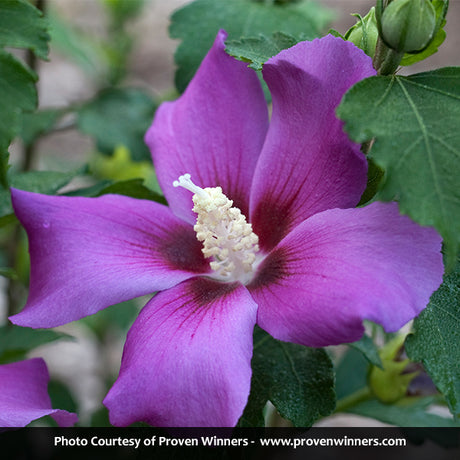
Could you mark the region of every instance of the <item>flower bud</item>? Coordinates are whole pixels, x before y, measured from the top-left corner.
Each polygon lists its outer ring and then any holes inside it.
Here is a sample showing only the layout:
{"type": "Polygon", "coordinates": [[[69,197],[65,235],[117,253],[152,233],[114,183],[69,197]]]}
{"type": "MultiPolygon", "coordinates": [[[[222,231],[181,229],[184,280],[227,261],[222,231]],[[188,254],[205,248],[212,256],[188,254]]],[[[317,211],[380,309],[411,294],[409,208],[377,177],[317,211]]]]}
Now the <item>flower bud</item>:
{"type": "Polygon", "coordinates": [[[393,49],[399,52],[415,52],[421,50],[427,46],[432,39],[436,25],[436,14],[435,9],[429,0],[393,0],[383,11],[381,22],[381,29],[382,37],[386,44],[393,49]]]}
{"type": "Polygon", "coordinates": [[[345,36],[346,40],[353,43],[367,54],[372,57],[374,56],[378,36],[378,32],[375,14],[375,9],[373,6],[367,15],[362,18],[358,16],[359,19],[357,23],[349,29],[345,36]]]}
{"type": "Polygon", "coordinates": [[[370,371],[368,378],[369,385],[374,395],[381,401],[385,403],[393,403],[403,398],[406,394],[409,385],[412,380],[419,372],[403,373],[410,361],[408,359],[401,361],[396,361],[398,353],[404,342],[405,336],[398,336],[389,342],[380,350],[379,354],[382,361],[383,369],[373,366],[370,371]]]}

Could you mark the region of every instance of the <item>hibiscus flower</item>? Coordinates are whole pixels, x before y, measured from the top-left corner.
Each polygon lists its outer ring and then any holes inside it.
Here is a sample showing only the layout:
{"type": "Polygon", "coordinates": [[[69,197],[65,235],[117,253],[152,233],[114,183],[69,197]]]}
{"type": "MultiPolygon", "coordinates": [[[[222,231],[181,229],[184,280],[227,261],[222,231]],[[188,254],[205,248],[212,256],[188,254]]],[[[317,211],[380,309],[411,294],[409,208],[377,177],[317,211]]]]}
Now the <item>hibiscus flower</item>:
{"type": "Polygon", "coordinates": [[[363,318],[379,323],[388,331],[394,331],[419,314],[442,279],[441,239],[434,229],[421,227],[399,213],[397,204],[376,203],[355,210],[366,185],[367,162],[359,147],[348,139],[334,113],[344,93],[357,81],[375,74],[370,58],[352,44],[331,36],[301,43],[272,57],[264,66],[263,75],[273,98],[273,113],[269,124],[267,107],[258,78],[250,68],[224,53],[226,33],[220,30],[214,44],[184,94],[178,100],[161,105],[146,138],[169,207],[153,202],[112,195],[97,198],[53,197],[13,190],[15,212],[29,234],[31,261],[30,295],[24,310],[10,319],[16,324],[33,327],[52,327],[83,317],[115,303],[160,290],[146,305],[128,332],[119,377],[104,400],[112,424],[123,426],[140,420],[158,426],[235,426],[244,409],[250,389],[253,327],[257,324],[277,339],[317,347],[356,341],[363,335],[363,318]]]}
{"type": "Polygon", "coordinates": [[[49,415],[61,426],[65,427],[72,426],[78,421],[77,415],[64,410],[52,409],[51,402],[47,390],[49,375],[45,362],[40,357],[28,360],[0,365],[0,427],[24,427],[34,420],[49,415]]]}

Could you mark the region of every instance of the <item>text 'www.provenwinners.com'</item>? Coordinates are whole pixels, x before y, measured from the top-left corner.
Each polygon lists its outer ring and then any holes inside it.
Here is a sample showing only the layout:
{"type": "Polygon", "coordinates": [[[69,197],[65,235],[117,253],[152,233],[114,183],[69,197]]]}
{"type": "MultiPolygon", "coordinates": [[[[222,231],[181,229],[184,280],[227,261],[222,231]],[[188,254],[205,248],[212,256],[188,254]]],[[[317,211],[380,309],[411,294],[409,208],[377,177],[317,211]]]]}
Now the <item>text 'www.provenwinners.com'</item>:
{"type": "Polygon", "coordinates": [[[121,447],[138,449],[142,447],[215,447],[245,447],[253,445],[258,445],[262,447],[284,447],[288,448],[311,447],[406,447],[406,438],[357,438],[345,436],[334,438],[286,437],[262,437],[257,439],[228,437],[206,436],[182,438],[159,436],[154,435],[150,437],[101,437],[97,436],[87,437],[76,437],[54,436],[54,446],[61,447],[121,447]]]}

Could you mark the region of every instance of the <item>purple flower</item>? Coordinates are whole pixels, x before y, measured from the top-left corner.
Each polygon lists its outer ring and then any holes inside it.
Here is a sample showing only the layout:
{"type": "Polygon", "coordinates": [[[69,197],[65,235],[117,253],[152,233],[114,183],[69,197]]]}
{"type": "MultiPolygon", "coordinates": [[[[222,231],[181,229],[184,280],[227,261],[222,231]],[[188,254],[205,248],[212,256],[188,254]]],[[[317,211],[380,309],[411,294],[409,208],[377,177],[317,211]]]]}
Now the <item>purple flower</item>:
{"type": "Polygon", "coordinates": [[[423,309],[442,278],[441,239],[433,229],[420,227],[398,212],[398,205],[377,203],[354,210],[366,185],[366,160],[358,147],[347,138],[334,112],[346,90],[358,81],[375,73],[368,57],[350,43],[331,36],[299,44],[278,54],[265,64],[263,74],[273,97],[273,114],[269,125],[267,107],[256,73],[224,53],[225,34],[222,30],[185,93],[176,101],[162,104],[146,137],[169,208],[157,203],[118,196],[103,196],[98,198],[52,197],[13,190],[13,207],[29,235],[31,259],[30,299],[22,312],[11,318],[14,323],[34,327],[51,327],[86,316],[117,302],[161,290],[146,304],[127,336],[119,377],[105,399],[113,425],[128,425],[139,420],[162,426],[234,426],[243,412],[250,391],[253,325],[258,324],[277,339],[318,347],[358,340],[363,332],[362,319],[378,322],[388,331],[396,331],[423,309]]]}
{"type": "Polygon", "coordinates": [[[64,410],[52,409],[51,402],[47,390],[49,375],[45,362],[40,358],[0,365],[0,427],[24,427],[32,421],[40,418],[49,415],[61,426],[65,427],[72,426],[78,421],[77,415],[64,410]]]}

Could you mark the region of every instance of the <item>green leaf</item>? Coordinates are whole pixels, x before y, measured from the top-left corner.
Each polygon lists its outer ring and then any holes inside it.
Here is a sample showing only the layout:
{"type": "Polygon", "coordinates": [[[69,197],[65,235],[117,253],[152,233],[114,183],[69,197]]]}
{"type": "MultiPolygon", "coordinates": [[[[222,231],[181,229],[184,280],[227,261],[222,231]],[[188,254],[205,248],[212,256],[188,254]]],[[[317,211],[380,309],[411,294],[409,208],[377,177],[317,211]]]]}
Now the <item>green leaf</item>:
{"type": "Polygon", "coordinates": [[[384,176],[384,171],[378,166],[375,163],[370,157],[367,157],[368,168],[367,175],[367,183],[366,188],[362,195],[358,206],[362,206],[371,200],[375,196],[377,192],[381,182],[384,176]]]}
{"type": "MultiPolygon", "coordinates": [[[[13,188],[39,193],[48,194],[54,194],[61,188],[69,183],[72,179],[78,175],[82,171],[66,172],[42,171],[31,171],[17,174],[13,173],[9,175],[9,180],[13,188]]],[[[8,216],[13,213],[10,195],[10,191],[5,189],[6,190],[0,190],[0,217],[8,216]]]]}
{"type": "Polygon", "coordinates": [[[460,421],[460,294],[460,262],[454,272],[446,276],[442,285],[432,296],[428,306],[414,322],[414,333],[407,337],[405,345],[406,351],[410,359],[414,361],[421,361],[438,389],[444,396],[452,413],[456,419],[460,421]]]}
{"type": "Polygon", "coordinates": [[[5,46],[17,48],[26,48],[32,50],[37,57],[47,60],[48,50],[48,44],[49,36],[47,32],[48,24],[42,13],[28,2],[24,0],[2,0],[0,3],[0,46],[5,46]]]}
{"type": "Polygon", "coordinates": [[[243,38],[240,40],[226,40],[226,52],[231,55],[240,60],[249,63],[249,66],[255,70],[262,70],[263,65],[268,59],[277,54],[282,50],[293,46],[299,41],[290,35],[280,32],[276,32],[270,37],[260,34],[259,37],[243,38]]]}
{"type": "Polygon", "coordinates": [[[8,214],[8,215],[0,217],[0,228],[13,224],[17,224],[18,221],[15,215],[13,214],[8,214]]]}
{"type": "Polygon", "coordinates": [[[5,147],[5,141],[15,136],[18,120],[18,115],[22,109],[30,111],[34,110],[37,103],[37,96],[35,86],[38,77],[13,56],[0,49],[0,98],[2,102],[0,106],[0,136],[1,146],[5,147]]]}
{"type": "Polygon", "coordinates": [[[21,112],[34,110],[37,104],[37,97],[35,86],[37,76],[12,55],[2,50],[4,46],[30,49],[39,57],[46,59],[48,52],[47,43],[49,39],[47,32],[47,21],[42,17],[42,13],[25,0],[3,0],[0,4],[0,134],[0,186],[7,189],[8,185],[7,173],[9,168],[8,161],[9,156],[7,148],[18,132],[20,125],[19,117],[21,112]]]}
{"type": "Polygon", "coordinates": [[[460,67],[451,67],[406,77],[394,76],[385,77],[381,76],[368,78],[355,85],[345,96],[337,112],[339,117],[345,121],[345,129],[353,140],[360,143],[376,139],[369,154],[375,163],[385,171],[385,176],[376,198],[385,201],[397,200],[402,213],[407,214],[422,225],[434,226],[444,238],[448,267],[453,268],[460,243],[460,188],[457,183],[460,172],[460,79],[460,67]]]}
{"type": "Polygon", "coordinates": [[[133,159],[137,161],[150,158],[150,153],[144,142],[144,135],[152,121],[156,105],[151,97],[143,91],[133,88],[110,88],[99,93],[97,97],[78,110],[78,126],[81,131],[93,137],[96,141],[98,149],[103,153],[112,154],[118,146],[125,146],[130,152],[133,159]]]}
{"type": "Polygon", "coordinates": [[[145,186],[143,179],[131,179],[124,181],[119,181],[103,180],[95,184],[85,188],[70,191],[64,194],[66,196],[76,196],[95,197],[107,194],[117,194],[140,199],[145,199],[164,204],[167,204],[166,200],[160,193],[145,186]]]}
{"type": "Polygon", "coordinates": [[[170,37],[182,40],[175,54],[175,61],[178,66],[175,77],[175,83],[178,90],[182,93],[204,57],[212,45],[219,28],[227,31],[229,40],[238,40],[244,37],[253,37],[262,34],[269,37],[276,32],[283,32],[299,39],[312,39],[318,36],[325,25],[332,17],[326,11],[309,1],[302,1],[280,5],[256,2],[249,0],[197,0],[174,12],[171,18],[170,37]]]}
{"type": "Polygon", "coordinates": [[[50,380],[48,387],[48,393],[50,396],[53,408],[58,408],[69,411],[74,413],[78,412],[78,405],[69,389],[66,385],[59,381],[55,380],[50,380]]]}
{"type": "Polygon", "coordinates": [[[27,352],[41,345],[62,339],[73,340],[72,336],[63,333],[59,333],[51,330],[44,330],[13,326],[6,326],[0,327],[0,362],[4,363],[13,360],[22,359],[27,352]]]}
{"type": "Polygon", "coordinates": [[[109,417],[109,413],[107,408],[103,406],[102,406],[91,415],[91,419],[90,424],[91,427],[111,427],[114,426],[110,424],[109,417]]]}
{"type": "Polygon", "coordinates": [[[167,203],[164,197],[156,192],[146,187],[143,183],[143,179],[132,179],[130,180],[122,181],[111,184],[99,191],[95,196],[100,196],[106,194],[117,194],[131,197],[135,198],[155,201],[166,205],[167,203]]]}
{"type": "Polygon", "coordinates": [[[427,412],[428,407],[435,401],[432,397],[418,399],[414,398],[407,398],[393,405],[382,403],[374,399],[360,403],[347,410],[346,412],[367,417],[374,418],[388,424],[404,427],[456,427],[460,426],[451,419],[443,417],[427,412]]]}
{"type": "Polygon", "coordinates": [[[329,415],[335,407],[334,376],[331,362],[326,352],[322,349],[315,349],[276,340],[257,327],[254,336],[254,352],[252,362],[253,375],[251,385],[251,392],[248,404],[239,425],[248,426],[260,425],[263,421],[262,410],[268,400],[274,404],[281,416],[289,420],[296,426],[311,426],[319,417],[329,415]]]}
{"type": "Polygon", "coordinates": [[[37,95],[35,87],[35,83],[37,79],[36,75],[10,54],[0,49],[0,155],[0,185],[6,188],[8,185],[7,173],[8,169],[8,147],[10,143],[17,134],[20,124],[19,116],[22,110],[27,110],[31,111],[35,109],[37,102],[37,95]]]}
{"type": "Polygon", "coordinates": [[[18,278],[17,272],[12,268],[8,267],[0,267],[0,276],[4,276],[3,277],[15,280],[18,278]]]}
{"type": "Polygon", "coordinates": [[[354,348],[349,348],[341,358],[336,367],[336,387],[337,399],[339,400],[348,396],[358,391],[367,386],[367,375],[369,367],[369,363],[362,353],[354,348]]]}
{"type": "Polygon", "coordinates": [[[364,334],[362,338],[358,341],[348,344],[350,346],[361,352],[368,362],[382,369],[383,369],[382,363],[378,351],[378,349],[371,338],[365,334],[364,334]]]}
{"type": "Polygon", "coordinates": [[[115,328],[118,333],[125,335],[132,324],[138,315],[139,311],[139,307],[143,303],[138,299],[134,299],[117,304],[110,307],[99,312],[100,314],[88,316],[80,320],[95,333],[102,342],[107,339],[107,334],[112,334],[115,328]]]}
{"type": "Polygon", "coordinates": [[[95,197],[100,195],[103,190],[115,182],[111,180],[102,180],[87,187],[71,190],[62,194],[65,196],[74,196],[91,197],[95,197]]]}
{"type": "Polygon", "coordinates": [[[21,126],[19,134],[25,145],[31,145],[38,137],[47,132],[53,127],[55,123],[62,114],[62,110],[56,109],[47,109],[29,113],[23,113],[21,119],[21,126]]]}

